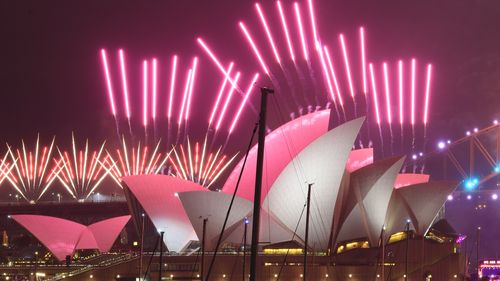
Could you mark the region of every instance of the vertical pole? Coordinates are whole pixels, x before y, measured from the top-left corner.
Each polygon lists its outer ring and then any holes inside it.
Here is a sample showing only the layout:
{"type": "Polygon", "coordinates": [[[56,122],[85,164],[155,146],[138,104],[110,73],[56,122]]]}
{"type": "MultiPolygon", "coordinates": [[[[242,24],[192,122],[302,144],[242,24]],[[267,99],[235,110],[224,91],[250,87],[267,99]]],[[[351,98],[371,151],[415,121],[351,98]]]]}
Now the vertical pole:
{"type": "Polygon", "coordinates": [[[409,227],[410,223],[411,222],[407,221],[405,231],[406,229],[406,246],[405,263],[405,276],[404,280],[408,280],[408,263],[409,245],[409,227]]]}
{"type": "Polygon", "coordinates": [[[308,243],[309,230],[310,210],[310,200],[312,183],[309,183],[308,186],[307,200],[306,219],[305,239],[304,250],[304,255],[303,274],[303,280],[306,281],[307,279],[307,263],[308,243]]]}
{"type": "Polygon", "coordinates": [[[258,141],[257,166],[256,169],[255,192],[254,198],[253,219],[251,250],[250,271],[250,281],[256,281],[256,273],[258,249],[260,220],[261,198],[262,176],[263,169],[264,147],[265,143],[266,123],[267,99],[268,94],[274,93],[274,90],[262,87],[261,90],[261,105],[259,122],[258,141]]]}
{"type": "Polygon", "coordinates": [[[243,266],[242,273],[243,271],[242,277],[243,275],[242,280],[244,281],[246,280],[245,276],[246,266],[246,250],[247,238],[247,229],[249,222],[248,218],[245,218],[244,221],[244,229],[243,254],[243,266]]]}
{"type": "Polygon", "coordinates": [[[160,234],[161,234],[160,245],[160,251],[159,264],[159,268],[158,281],[161,281],[162,279],[162,265],[163,251],[164,231],[161,231],[160,234]]]}
{"type": "Polygon", "coordinates": [[[203,220],[202,240],[201,251],[202,249],[201,262],[201,272],[200,277],[201,275],[201,281],[203,281],[205,280],[204,273],[205,255],[205,248],[206,230],[206,225],[208,220],[209,219],[205,218],[203,220]]]}
{"type": "Polygon", "coordinates": [[[476,271],[478,275],[479,273],[480,265],[479,261],[479,257],[480,241],[480,235],[481,227],[477,227],[477,232],[476,249],[476,254],[477,264],[476,271]]]}
{"type": "Polygon", "coordinates": [[[139,277],[139,281],[143,281],[142,278],[143,257],[144,247],[144,238],[145,220],[145,216],[143,212],[141,215],[142,219],[141,236],[141,245],[140,252],[139,277]]]}
{"type": "Polygon", "coordinates": [[[381,271],[382,280],[385,281],[385,237],[385,225],[382,229],[381,243],[382,245],[382,273],[381,271]]]}

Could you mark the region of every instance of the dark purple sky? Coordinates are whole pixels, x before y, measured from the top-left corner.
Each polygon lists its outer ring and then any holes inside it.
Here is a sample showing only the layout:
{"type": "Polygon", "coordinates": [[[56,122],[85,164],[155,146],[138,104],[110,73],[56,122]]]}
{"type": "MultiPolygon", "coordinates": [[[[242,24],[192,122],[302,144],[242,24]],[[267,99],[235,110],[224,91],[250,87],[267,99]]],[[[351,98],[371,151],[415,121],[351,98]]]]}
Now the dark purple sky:
{"type": "MultiPolygon", "coordinates": [[[[208,77],[217,71],[195,43],[195,37],[200,36],[206,39],[226,62],[234,58],[247,76],[259,69],[258,65],[238,30],[236,21],[243,20],[256,32],[260,27],[251,1],[219,1],[212,1],[82,1],[53,1],[50,5],[37,1],[2,1],[0,9],[2,43],[0,54],[2,97],[0,104],[0,123],[1,141],[18,141],[20,137],[32,139],[37,131],[48,137],[54,134],[68,139],[72,129],[82,136],[111,136],[113,128],[98,53],[99,48],[104,47],[114,53],[119,46],[125,48],[130,65],[138,70],[141,59],[155,56],[164,61],[162,67],[173,53],[179,54],[185,65],[194,53],[200,57],[201,76],[208,77]]],[[[317,0],[316,7],[320,33],[325,44],[337,44],[337,34],[343,31],[353,45],[356,41],[357,28],[361,25],[366,27],[369,56],[374,62],[390,61],[415,55],[423,62],[433,62],[435,66],[431,118],[435,135],[457,136],[468,126],[488,124],[497,114],[500,97],[500,39],[498,35],[500,3],[494,0],[484,1],[452,0],[436,1],[325,1],[317,0]]],[[[208,110],[203,112],[207,101],[211,101],[221,77],[216,75],[217,84],[202,86],[209,89],[195,100],[194,109],[201,113],[194,116],[205,122],[208,110]]],[[[269,15],[275,8],[270,2],[262,5],[269,15]]],[[[247,113],[242,124],[250,124],[252,115],[247,113]]],[[[139,114],[139,99],[134,113],[139,114]]],[[[291,2],[284,1],[285,6],[289,8],[291,2]]],[[[138,71],[132,74],[140,77],[138,71]]]]}

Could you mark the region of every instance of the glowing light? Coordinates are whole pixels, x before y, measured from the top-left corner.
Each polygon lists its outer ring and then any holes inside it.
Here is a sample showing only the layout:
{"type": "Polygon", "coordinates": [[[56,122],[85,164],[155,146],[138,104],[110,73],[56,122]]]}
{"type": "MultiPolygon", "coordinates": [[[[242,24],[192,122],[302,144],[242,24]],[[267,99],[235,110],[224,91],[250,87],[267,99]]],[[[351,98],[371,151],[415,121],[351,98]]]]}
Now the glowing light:
{"type": "Polygon", "coordinates": [[[147,126],[148,118],[147,112],[148,104],[148,64],[146,60],[144,60],[143,63],[143,124],[145,128],[147,126]]]}
{"type": "Polygon", "coordinates": [[[122,49],[119,50],[120,63],[122,80],[123,88],[124,99],[125,103],[126,115],[129,120],[131,116],[129,102],[128,90],[128,86],[126,72],[124,53],[122,49]]]}
{"type": "MultiPolygon", "coordinates": [[[[226,76],[221,86],[215,103],[211,113],[209,121],[209,125],[211,125],[215,116],[216,113],[223,94],[227,83],[229,79],[229,76],[226,76]]],[[[235,63],[231,62],[228,68],[228,75],[230,75],[231,72],[234,64],[235,63]]]]}
{"type": "Polygon", "coordinates": [[[333,65],[333,62],[331,58],[327,47],[325,46],[324,45],[324,50],[328,64],[330,72],[332,76],[336,90],[340,105],[343,106],[343,101],[340,90],[339,84],[337,80],[333,65]]]}
{"type": "Polygon", "coordinates": [[[255,6],[259,15],[261,22],[265,30],[266,34],[271,46],[277,62],[280,63],[280,57],[279,55],[273,39],[272,34],[270,30],[264,15],[258,3],[256,3],[255,6]]]}
{"type": "Polygon", "coordinates": [[[376,89],[375,75],[374,73],[373,66],[370,62],[369,67],[370,73],[372,86],[373,96],[375,108],[376,116],[377,123],[380,124],[381,122],[378,104],[378,99],[376,89]]]}
{"type": "Polygon", "coordinates": [[[475,127],[473,131],[475,132],[473,133],[477,133],[479,131],[477,127],[476,128],[475,127]]]}
{"type": "Polygon", "coordinates": [[[317,32],[315,15],[314,13],[314,9],[313,5],[312,0],[308,0],[308,5],[311,23],[311,27],[313,32],[314,43],[317,50],[320,50],[321,48],[317,32]]]}
{"type": "Polygon", "coordinates": [[[318,51],[320,58],[321,63],[324,75],[324,76],[326,79],[328,87],[331,97],[334,102],[336,101],[335,96],[335,95],[331,81],[329,76],[328,71],[323,53],[323,50],[319,49],[318,50],[318,51]]]}
{"type": "Polygon", "coordinates": [[[464,184],[467,190],[472,190],[476,188],[479,184],[479,179],[475,177],[473,177],[468,179],[467,179],[464,184]]]}
{"type": "Polygon", "coordinates": [[[175,82],[176,78],[177,66],[177,61],[178,59],[176,55],[174,55],[172,65],[172,72],[170,84],[170,90],[169,95],[167,116],[169,120],[170,120],[172,113],[172,108],[174,97],[175,82]]]}
{"type": "Polygon", "coordinates": [[[494,172],[496,173],[500,173],[500,164],[497,164],[494,168],[494,172]]]}
{"type": "Polygon", "coordinates": [[[384,62],[383,65],[384,78],[385,90],[386,103],[388,119],[389,124],[393,123],[392,122],[391,104],[390,97],[389,77],[388,72],[387,63],[384,62]]]}
{"type": "Polygon", "coordinates": [[[152,62],[152,116],[154,120],[156,119],[157,99],[157,61],[155,57],[152,62]]]}
{"type": "Polygon", "coordinates": [[[493,122],[494,125],[498,125],[498,121],[496,118],[493,122]]]}
{"type": "Polygon", "coordinates": [[[412,59],[411,64],[411,124],[414,125],[415,123],[415,94],[416,88],[415,90],[416,76],[416,60],[414,59],[412,59]]]}
{"type": "Polygon", "coordinates": [[[366,72],[366,61],[365,44],[364,33],[364,29],[362,26],[360,29],[360,38],[361,50],[362,66],[362,70],[363,86],[363,90],[365,95],[367,95],[368,90],[366,72]]]}
{"type": "Polygon", "coordinates": [[[116,116],[116,110],[114,98],[113,90],[109,69],[106,51],[103,49],[101,49],[101,56],[104,68],[106,79],[108,92],[109,98],[110,99],[111,109],[113,116],[116,116]]]}
{"type": "Polygon", "coordinates": [[[444,149],[446,147],[446,143],[443,141],[438,142],[438,145],[437,145],[439,149],[444,149]]]}
{"type": "Polygon", "coordinates": [[[291,41],[289,33],[285,15],[282,8],[281,3],[280,1],[276,1],[279,12],[281,21],[286,39],[288,47],[292,61],[295,61],[295,56],[292,42],[291,41]]]}
{"type": "MultiPolygon", "coordinates": [[[[216,132],[220,127],[220,126],[224,118],[226,111],[234,92],[235,88],[233,87],[231,87],[224,104],[216,126],[216,132]]],[[[234,79],[236,83],[239,79],[240,75],[240,71],[239,73],[238,71],[234,79]]]]}
{"type": "Polygon", "coordinates": [[[425,97],[424,116],[424,121],[423,119],[424,124],[427,124],[428,122],[428,111],[430,96],[430,87],[431,79],[432,65],[430,64],[428,64],[427,69],[427,75],[426,86],[425,97]]]}
{"type": "Polygon", "coordinates": [[[493,200],[497,200],[498,199],[498,195],[495,193],[491,195],[491,197],[493,200]]]}
{"type": "Polygon", "coordinates": [[[263,60],[261,55],[250,34],[243,23],[244,22],[239,22],[239,25],[249,43],[261,66],[263,70],[266,74],[269,74],[268,68],[263,60]]]}
{"type": "Polygon", "coordinates": [[[352,80],[351,76],[350,65],[348,57],[347,50],[343,34],[340,34],[339,38],[340,38],[341,45],[344,58],[344,59],[348,81],[351,97],[355,98],[354,97],[354,89],[352,80]]]}
{"type": "Polygon", "coordinates": [[[181,125],[184,114],[185,106],[186,108],[187,98],[189,93],[190,83],[192,75],[192,69],[189,69],[186,81],[183,98],[182,102],[181,109],[178,121],[178,125],[180,126],[181,125]]]}
{"type": "Polygon", "coordinates": [[[298,26],[300,35],[302,48],[305,61],[306,60],[308,60],[308,53],[307,46],[305,38],[304,29],[303,27],[301,15],[299,5],[296,1],[294,4],[294,6],[297,24],[298,26]]]}
{"type": "Polygon", "coordinates": [[[61,171],[61,175],[57,174],[56,176],[64,187],[72,197],[78,200],[83,200],[88,198],[104,180],[108,174],[99,164],[107,161],[107,157],[103,154],[105,142],[102,143],[99,150],[92,153],[92,157],[89,159],[89,146],[88,139],[85,143],[85,150],[80,150],[78,154],[74,134],[72,137],[72,149],[73,147],[72,159],[70,159],[68,153],[64,152],[64,153],[58,148],[60,158],[56,165],[61,171]],[[76,170],[75,174],[71,173],[76,170]]]}
{"type": "Polygon", "coordinates": [[[469,132],[468,130],[466,133],[467,136],[470,136],[471,134],[470,130],[469,132]]]}
{"type": "Polygon", "coordinates": [[[198,60],[196,56],[193,60],[192,71],[193,69],[192,74],[190,82],[189,91],[187,102],[185,116],[185,118],[186,122],[189,118],[189,115],[191,106],[191,102],[193,93],[192,94],[193,90],[194,84],[198,60]]]}
{"type": "Polygon", "coordinates": [[[254,86],[260,74],[256,73],[253,78],[240,105],[238,109],[237,113],[233,120],[233,121],[229,130],[229,134],[231,134],[235,127],[238,121],[242,111],[244,107],[252,92],[254,86]]]}
{"type": "Polygon", "coordinates": [[[453,199],[453,197],[451,194],[447,196],[447,200],[450,201],[454,200],[453,199]]]}
{"type": "Polygon", "coordinates": [[[472,196],[471,195],[467,195],[466,199],[467,197],[467,200],[471,200],[472,198],[472,196]]]}
{"type": "Polygon", "coordinates": [[[402,125],[404,121],[404,115],[403,111],[404,107],[403,92],[403,63],[400,59],[398,63],[399,84],[399,114],[400,124],[402,125]]]}
{"type": "Polygon", "coordinates": [[[206,44],[201,38],[197,38],[197,41],[202,47],[216,65],[219,69],[225,76],[231,84],[234,87],[238,89],[239,89],[237,85],[235,83],[231,78],[228,72],[229,71],[226,71],[220,62],[214,54],[206,44]]]}
{"type": "Polygon", "coordinates": [[[22,141],[22,152],[17,149],[15,155],[7,143],[7,151],[0,164],[0,170],[2,174],[0,180],[7,180],[17,192],[20,196],[29,202],[36,202],[43,196],[55,180],[57,175],[61,171],[55,166],[48,172],[55,140],[53,139],[49,147],[44,147],[40,152],[40,140],[38,135],[34,150],[29,150],[26,146],[24,141],[22,141]],[[6,159],[10,157],[10,162],[6,159]]]}

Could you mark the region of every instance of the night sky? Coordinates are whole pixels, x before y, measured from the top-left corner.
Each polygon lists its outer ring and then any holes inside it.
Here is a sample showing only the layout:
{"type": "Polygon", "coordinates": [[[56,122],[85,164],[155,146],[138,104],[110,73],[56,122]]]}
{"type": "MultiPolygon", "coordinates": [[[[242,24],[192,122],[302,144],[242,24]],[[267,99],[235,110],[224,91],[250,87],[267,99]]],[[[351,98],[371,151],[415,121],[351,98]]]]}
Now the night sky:
{"type": "MultiPolygon", "coordinates": [[[[186,67],[194,54],[200,57],[200,76],[208,81],[194,99],[195,120],[205,122],[208,110],[205,102],[214,98],[221,76],[195,42],[196,36],[202,36],[226,63],[234,59],[247,78],[260,68],[237,26],[238,20],[244,20],[255,34],[261,29],[251,1],[126,1],[53,1],[50,6],[38,1],[2,1],[0,10],[2,43],[0,80],[2,84],[2,99],[0,103],[0,123],[1,141],[18,142],[20,138],[31,139],[39,132],[47,139],[56,134],[61,141],[68,139],[73,129],[79,136],[104,138],[114,136],[114,124],[110,115],[103,75],[98,53],[100,48],[107,48],[115,60],[111,63],[117,68],[116,50],[121,47],[125,49],[131,77],[139,88],[140,60],[154,56],[160,59],[160,74],[166,74],[172,53],[178,54],[186,67]]],[[[423,63],[432,62],[434,66],[433,98],[431,102],[431,135],[455,138],[473,126],[486,126],[497,116],[500,99],[500,37],[498,32],[500,5],[498,1],[482,1],[451,0],[443,1],[316,1],[318,28],[324,43],[337,46],[337,33],[344,32],[351,45],[357,44],[357,28],[362,25],[366,28],[368,55],[372,62],[390,61],[415,56],[423,63]]],[[[248,110],[241,124],[251,124],[255,118],[248,110]]],[[[269,3],[263,3],[269,19],[276,8],[269,3]]],[[[132,104],[136,119],[140,113],[140,99],[132,104]]],[[[117,80],[115,84],[115,95],[121,95],[117,80]]],[[[262,32],[260,38],[263,47],[267,42],[262,32]]],[[[284,1],[284,6],[290,8],[291,2],[284,1]]],[[[254,94],[253,103],[257,104],[258,96],[254,94]]],[[[119,111],[124,108],[119,102],[119,111]]]]}

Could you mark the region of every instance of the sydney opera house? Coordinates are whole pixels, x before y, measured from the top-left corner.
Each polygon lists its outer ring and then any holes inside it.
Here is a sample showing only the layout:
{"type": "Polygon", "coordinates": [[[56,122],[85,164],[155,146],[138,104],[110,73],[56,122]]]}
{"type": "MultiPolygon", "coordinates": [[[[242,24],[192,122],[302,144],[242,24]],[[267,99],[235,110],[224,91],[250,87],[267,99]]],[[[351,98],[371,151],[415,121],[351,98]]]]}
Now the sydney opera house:
{"type": "MultiPolygon", "coordinates": [[[[330,110],[324,110],[302,116],[274,130],[266,136],[262,185],[258,269],[258,280],[302,280],[303,252],[308,252],[308,276],[310,280],[404,280],[406,273],[411,280],[456,280],[464,274],[465,266],[460,237],[438,213],[458,183],[446,181],[432,181],[427,174],[402,173],[405,156],[374,160],[373,148],[354,149],[364,118],[355,119],[333,128],[330,124],[330,110]],[[308,248],[304,249],[306,228],[305,209],[307,190],[311,183],[310,218],[308,248]]],[[[193,182],[166,175],[141,175],[122,178],[132,222],[138,234],[145,233],[144,244],[154,245],[141,257],[110,270],[91,270],[84,274],[65,277],[70,280],[108,280],[138,277],[139,268],[154,280],[161,268],[163,277],[172,280],[201,280],[200,239],[205,236],[205,275],[209,267],[234,193],[236,193],[209,280],[245,280],[249,266],[248,247],[251,239],[257,146],[250,150],[245,168],[240,175],[243,160],[237,164],[221,188],[211,191],[193,182]],[[165,252],[161,264],[155,242],[160,232],[164,232],[163,239],[165,252]]],[[[13,216],[15,220],[32,233],[61,261],[78,249],[94,248],[104,252],[108,251],[130,216],[115,218],[88,226],[66,221],[29,216],[13,216]]]]}

